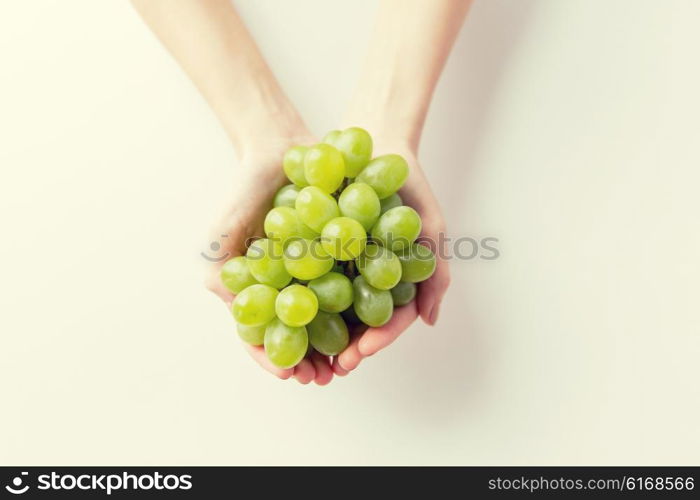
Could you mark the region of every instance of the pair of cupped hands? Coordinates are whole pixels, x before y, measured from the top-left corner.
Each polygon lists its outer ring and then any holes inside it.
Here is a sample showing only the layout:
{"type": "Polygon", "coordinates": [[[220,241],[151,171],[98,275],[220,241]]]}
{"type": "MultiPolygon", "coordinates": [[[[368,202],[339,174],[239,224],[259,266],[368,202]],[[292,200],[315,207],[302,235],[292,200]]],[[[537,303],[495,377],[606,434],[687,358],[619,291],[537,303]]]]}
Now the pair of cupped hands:
{"type": "MultiPolygon", "coordinates": [[[[234,295],[221,283],[219,273],[225,260],[246,253],[246,243],[256,238],[264,237],[263,227],[264,217],[271,207],[273,198],[278,189],[288,182],[282,168],[282,160],[286,150],[295,145],[311,145],[321,142],[305,130],[287,136],[257,140],[243,150],[230,199],[222,216],[213,228],[211,241],[220,241],[220,251],[226,258],[211,264],[207,271],[206,287],[219,296],[230,310],[234,295]]],[[[334,376],[345,376],[359,365],[363,359],[373,355],[396,340],[419,316],[427,325],[434,325],[438,318],[440,304],[450,282],[448,263],[438,253],[436,270],[432,277],[419,284],[416,299],[407,305],[396,308],[390,321],[383,326],[352,330],[350,343],[343,352],[333,358],[314,352],[292,369],[279,369],[269,361],[262,346],[253,346],[242,343],[252,357],[260,366],[280,379],[294,378],[303,385],[313,381],[319,385],[325,385],[331,382],[334,376]]],[[[401,154],[410,166],[409,177],[399,193],[405,205],[411,206],[420,214],[422,221],[421,239],[438,243],[445,232],[445,222],[439,205],[417,160],[416,148],[407,141],[399,140],[383,141],[381,136],[375,136],[373,157],[390,153],[401,154]]]]}

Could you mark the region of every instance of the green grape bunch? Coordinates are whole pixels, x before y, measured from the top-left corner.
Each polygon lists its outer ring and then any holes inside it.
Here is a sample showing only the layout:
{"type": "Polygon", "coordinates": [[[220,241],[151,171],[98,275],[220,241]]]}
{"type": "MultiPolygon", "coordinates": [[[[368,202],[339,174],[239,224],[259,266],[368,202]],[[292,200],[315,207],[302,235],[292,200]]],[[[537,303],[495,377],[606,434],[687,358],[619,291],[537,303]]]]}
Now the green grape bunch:
{"type": "Polygon", "coordinates": [[[413,208],[404,205],[398,192],[408,178],[410,168],[402,156],[393,153],[372,158],[373,142],[369,132],[353,126],[343,131],[335,130],[328,133],[322,143],[310,147],[298,145],[290,148],[284,156],[281,167],[290,183],[279,189],[272,201],[273,206],[264,219],[265,238],[256,240],[249,246],[245,255],[232,258],[223,265],[220,276],[222,284],[235,295],[232,311],[240,338],[250,345],[263,346],[270,362],[281,369],[292,368],[315,351],[325,356],[337,356],[348,346],[350,326],[380,327],[391,319],[395,309],[409,304],[416,297],[416,284],[431,277],[436,268],[436,257],[429,248],[416,242],[422,230],[421,218],[413,208]]]}

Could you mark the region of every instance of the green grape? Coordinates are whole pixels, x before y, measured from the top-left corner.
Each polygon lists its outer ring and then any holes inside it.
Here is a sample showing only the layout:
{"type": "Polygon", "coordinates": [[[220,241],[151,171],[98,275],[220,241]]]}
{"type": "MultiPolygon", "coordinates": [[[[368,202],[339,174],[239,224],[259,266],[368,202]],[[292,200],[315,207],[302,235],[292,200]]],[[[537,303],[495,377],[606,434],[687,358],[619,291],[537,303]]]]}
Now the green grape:
{"type": "Polygon", "coordinates": [[[381,290],[389,290],[395,286],[400,281],[402,270],[401,263],[398,257],[391,251],[378,245],[372,243],[367,245],[364,251],[359,257],[356,262],[360,273],[370,285],[381,290]]]}
{"type": "Polygon", "coordinates": [[[261,326],[272,320],[275,316],[275,303],[279,292],[273,287],[263,284],[255,284],[248,287],[239,293],[234,300],[232,306],[232,312],[235,319],[238,323],[247,326],[261,326]]]}
{"type": "Polygon", "coordinates": [[[285,324],[278,319],[274,319],[266,328],[264,340],[264,346],[267,357],[277,368],[286,369],[291,368],[298,364],[304,357],[307,351],[308,345],[308,335],[305,327],[292,327],[285,324]]]}
{"type": "Polygon", "coordinates": [[[341,215],[352,218],[360,222],[366,231],[369,231],[376,222],[380,214],[380,202],[374,190],[367,184],[357,182],[347,186],[340,195],[338,200],[338,204],[341,215]]]}
{"type": "Polygon", "coordinates": [[[335,142],[340,136],[342,132],[343,131],[337,130],[330,130],[324,137],[322,141],[324,143],[332,145],[335,147],[335,142]]]}
{"type": "Polygon", "coordinates": [[[278,318],[287,325],[295,327],[303,326],[309,323],[315,316],[318,310],[318,301],[316,295],[308,288],[299,284],[293,284],[281,291],[277,297],[275,305],[275,311],[278,318]]]}
{"type": "Polygon", "coordinates": [[[300,220],[307,226],[319,234],[327,222],[340,215],[339,209],[336,201],[333,197],[314,186],[310,186],[301,190],[296,198],[295,207],[300,220]]]}
{"type": "Polygon", "coordinates": [[[381,200],[380,201],[380,215],[382,215],[387,211],[391,209],[403,205],[403,202],[401,198],[398,193],[395,193],[390,196],[381,200]]]}
{"type": "Polygon", "coordinates": [[[299,187],[293,184],[287,184],[278,190],[273,200],[273,207],[277,207],[284,206],[292,208],[295,208],[295,201],[300,189],[299,187]]]}
{"type": "Polygon", "coordinates": [[[329,272],[334,264],[334,260],[323,248],[319,240],[298,239],[290,241],[285,249],[284,256],[284,263],[287,270],[293,277],[302,280],[312,280],[321,276],[329,272]]]}
{"type": "Polygon", "coordinates": [[[371,230],[372,237],[383,245],[393,251],[397,251],[409,247],[416,239],[419,235],[422,227],[422,223],[420,217],[413,208],[406,206],[399,206],[391,209],[381,216],[371,230]]]}
{"type": "Polygon", "coordinates": [[[309,184],[318,187],[326,193],[332,193],[338,189],[342,182],[345,176],[345,168],[342,154],[332,146],[322,143],[309,148],[304,158],[304,175],[309,184]]]}
{"type": "Polygon", "coordinates": [[[363,323],[373,327],[377,327],[386,323],[391,319],[393,311],[393,302],[391,293],[386,290],[380,290],[368,284],[363,276],[358,276],[353,280],[354,298],[354,309],[356,314],[363,323]]]}
{"type": "Polygon", "coordinates": [[[355,178],[370,161],[372,154],[373,144],[372,139],[368,132],[361,128],[356,127],[352,127],[341,132],[336,130],[329,132],[324,138],[323,142],[331,145],[340,151],[343,157],[345,165],[345,176],[351,178],[355,178]]]}
{"type": "Polygon", "coordinates": [[[264,221],[264,230],[268,238],[272,239],[284,245],[291,239],[296,238],[307,238],[312,239],[316,237],[317,233],[303,223],[300,219],[296,209],[285,206],[272,208],[267,214],[264,221]]]}
{"type": "Polygon", "coordinates": [[[299,237],[305,239],[309,240],[313,240],[319,237],[319,232],[315,231],[299,220],[299,237]]]}
{"type": "Polygon", "coordinates": [[[309,148],[306,146],[297,145],[299,146],[294,146],[287,151],[283,159],[283,170],[290,181],[294,184],[300,187],[304,187],[309,185],[305,177],[304,170],[304,158],[309,148]]]}
{"type": "Polygon", "coordinates": [[[259,239],[251,244],[246,254],[247,262],[251,273],[255,279],[261,283],[269,285],[275,288],[282,288],[290,282],[292,277],[285,269],[283,258],[283,245],[279,242],[268,239],[259,239]]]}
{"type": "Polygon", "coordinates": [[[394,154],[389,154],[372,159],[357,177],[357,181],[369,184],[376,192],[380,199],[386,198],[398,191],[407,179],[409,171],[407,163],[401,156],[394,154]]]}
{"type": "Polygon", "coordinates": [[[429,278],[434,273],[436,266],[436,258],[434,254],[428,247],[418,244],[414,244],[409,247],[396,253],[401,262],[402,270],[402,274],[401,281],[414,283],[423,281],[429,278]]]}
{"type": "Polygon", "coordinates": [[[321,235],[321,241],[324,249],[334,258],[338,260],[352,260],[358,257],[363,250],[366,244],[367,236],[365,231],[361,224],[355,220],[347,217],[337,217],[328,222],[323,228],[321,235]]]}
{"type": "Polygon", "coordinates": [[[237,331],[240,338],[245,342],[251,345],[259,346],[264,344],[264,337],[266,328],[266,324],[259,326],[248,326],[240,324],[237,324],[237,331]]]}
{"type": "Polygon", "coordinates": [[[258,282],[251,273],[248,265],[247,260],[244,256],[237,256],[227,261],[220,270],[220,277],[222,282],[232,293],[237,294],[247,287],[258,282]]]}
{"type": "Polygon", "coordinates": [[[319,311],[315,318],[307,325],[307,329],[309,340],[314,349],[326,356],[333,356],[338,354],[346,348],[349,342],[349,334],[347,326],[342,318],[339,314],[332,314],[321,311],[319,311]]]}
{"type": "Polygon", "coordinates": [[[350,279],[341,273],[337,272],[330,272],[309,282],[308,286],[317,296],[320,310],[330,313],[338,313],[350,307],[353,301],[353,288],[350,279]]]}
{"type": "Polygon", "coordinates": [[[415,298],[416,292],[416,286],[414,283],[406,282],[400,282],[390,290],[392,297],[394,306],[401,306],[405,305],[409,303],[415,298]]]}

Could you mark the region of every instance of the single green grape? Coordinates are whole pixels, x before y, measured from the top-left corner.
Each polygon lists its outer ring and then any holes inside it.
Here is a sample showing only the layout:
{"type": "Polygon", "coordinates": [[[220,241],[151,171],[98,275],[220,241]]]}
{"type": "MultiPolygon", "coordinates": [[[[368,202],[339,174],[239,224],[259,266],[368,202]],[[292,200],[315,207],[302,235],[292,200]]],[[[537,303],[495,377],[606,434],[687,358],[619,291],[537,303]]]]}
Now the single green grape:
{"type": "Polygon", "coordinates": [[[295,202],[295,207],[300,220],[307,226],[319,234],[327,222],[334,218],[339,216],[340,212],[336,201],[333,197],[314,186],[310,186],[301,190],[298,195],[295,202]]]}
{"type": "Polygon", "coordinates": [[[329,313],[338,313],[350,307],[353,301],[353,288],[350,279],[341,273],[337,272],[330,272],[320,277],[312,280],[308,283],[308,287],[315,293],[318,299],[320,310],[329,313]]]}
{"type": "Polygon", "coordinates": [[[299,187],[293,184],[287,184],[278,190],[273,199],[273,207],[277,207],[284,206],[292,208],[295,208],[295,201],[300,189],[299,187]]]}
{"type": "Polygon", "coordinates": [[[356,127],[351,127],[341,132],[336,130],[329,132],[324,138],[323,142],[331,145],[340,151],[343,157],[345,165],[345,177],[354,178],[366,167],[370,160],[372,155],[373,145],[372,138],[366,130],[356,127]]]}
{"type": "Polygon", "coordinates": [[[349,342],[349,334],[347,326],[342,317],[338,314],[333,314],[319,311],[315,318],[306,326],[310,344],[320,353],[327,356],[333,356],[338,354],[346,348],[349,342]]]}
{"type": "Polygon", "coordinates": [[[284,252],[284,263],[287,270],[293,277],[302,280],[312,280],[321,276],[329,272],[332,268],[334,264],[334,260],[323,248],[319,240],[296,239],[289,242],[284,252]]]}
{"type": "Polygon", "coordinates": [[[240,338],[245,342],[251,345],[259,346],[263,345],[266,327],[266,324],[259,326],[248,326],[241,324],[237,324],[237,331],[240,338]]]}
{"type": "Polygon", "coordinates": [[[407,163],[401,156],[394,154],[389,154],[375,158],[361,171],[356,180],[370,185],[376,192],[380,199],[386,198],[397,192],[403,185],[408,177],[409,171],[407,163]]]}
{"type": "Polygon", "coordinates": [[[345,176],[345,168],[342,154],[335,147],[322,143],[309,148],[304,158],[304,175],[308,183],[313,186],[316,186],[326,193],[333,193],[339,188],[345,176]]]}
{"type": "Polygon", "coordinates": [[[308,335],[305,327],[292,327],[285,324],[278,319],[274,319],[266,328],[264,340],[264,346],[267,357],[277,367],[283,369],[291,368],[298,364],[304,357],[308,348],[308,335]]]}
{"type": "Polygon", "coordinates": [[[259,239],[252,243],[248,249],[246,255],[247,262],[251,273],[258,282],[269,285],[275,288],[282,288],[288,284],[292,278],[284,266],[283,253],[283,245],[279,242],[268,239],[259,239]]]}
{"type": "Polygon", "coordinates": [[[318,310],[318,300],[315,294],[307,287],[299,284],[293,284],[282,290],[277,297],[275,305],[275,311],[278,318],[287,325],[295,327],[303,326],[309,323],[315,316],[318,310]]]}
{"type": "Polygon", "coordinates": [[[392,251],[373,243],[367,245],[364,251],[356,261],[358,269],[361,274],[369,284],[381,290],[390,290],[400,281],[402,270],[401,263],[399,259],[392,251]]]}
{"type": "Polygon", "coordinates": [[[392,297],[394,306],[401,306],[405,305],[409,303],[415,298],[416,294],[416,286],[414,283],[406,282],[401,281],[390,290],[392,297]]]}
{"type": "Polygon", "coordinates": [[[379,218],[380,212],[380,202],[374,190],[367,184],[356,182],[347,186],[340,195],[338,200],[338,204],[341,215],[352,218],[360,222],[366,231],[369,231],[379,218]]]}
{"type": "Polygon", "coordinates": [[[363,276],[358,276],[353,280],[354,302],[353,306],[356,314],[363,323],[373,327],[377,327],[385,324],[391,319],[393,312],[393,302],[391,293],[387,290],[380,290],[368,284],[363,276]]]}
{"type": "Polygon", "coordinates": [[[237,295],[234,300],[232,306],[232,313],[236,321],[240,324],[251,327],[264,325],[270,321],[275,317],[275,303],[279,292],[273,287],[263,284],[255,284],[246,288],[237,295]]]}
{"type": "Polygon", "coordinates": [[[401,263],[402,269],[402,274],[401,281],[413,283],[424,281],[429,278],[434,273],[436,266],[436,258],[433,252],[426,246],[419,244],[414,244],[409,247],[396,253],[401,263]]]}
{"type": "Polygon", "coordinates": [[[335,142],[339,137],[341,135],[342,131],[338,130],[330,130],[324,137],[322,141],[324,143],[332,145],[335,147],[335,142]]]}
{"type": "Polygon", "coordinates": [[[409,247],[416,239],[419,235],[422,227],[422,223],[419,215],[413,208],[406,206],[399,206],[391,209],[381,216],[371,230],[372,237],[386,247],[393,251],[397,251],[409,247]]]}
{"type": "Polygon", "coordinates": [[[403,201],[398,193],[394,193],[388,197],[380,200],[380,215],[382,215],[386,212],[392,208],[398,207],[403,205],[403,201]]]}
{"type": "Polygon", "coordinates": [[[290,148],[285,154],[283,161],[283,169],[287,177],[291,182],[299,187],[304,187],[309,185],[305,177],[304,170],[304,158],[309,148],[306,146],[298,145],[290,148]]]}
{"type": "Polygon", "coordinates": [[[227,261],[222,267],[220,273],[221,280],[228,290],[235,294],[239,293],[248,286],[258,283],[251,273],[245,256],[237,256],[227,261]]]}
{"type": "Polygon", "coordinates": [[[366,232],[361,224],[355,220],[347,217],[337,217],[328,222],[323,228],[321,232],[321,240],[323,247],[331,256],[337,260],[352,260],[358,257],[365,247],[367,238],[366,232]]]}
{"type": "Polygon", "coordinates": [[[311,239],[316,237],[317,233],[303,223],[300,218],[296,210],[287,206],[282,206],[271,209],[267,214],[264,221],[264,230],[268,238],[272,239],[284,245],[291,239],[296,238],[307,238],[311,239]]]}

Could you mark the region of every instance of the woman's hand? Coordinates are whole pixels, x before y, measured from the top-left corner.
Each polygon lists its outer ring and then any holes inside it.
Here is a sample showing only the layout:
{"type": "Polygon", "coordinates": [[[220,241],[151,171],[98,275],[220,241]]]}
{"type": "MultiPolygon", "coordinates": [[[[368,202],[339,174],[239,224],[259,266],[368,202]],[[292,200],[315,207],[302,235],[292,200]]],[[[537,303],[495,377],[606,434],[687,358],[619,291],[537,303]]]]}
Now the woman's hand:
{"type": "MultiPolygon", "coordinates": [[[[410,165],[411,171],[407,182],[400,192],[404,203],[413,207],[421,215],[423,224],[422,238],[441,244],[445,226],[441,210],[417,160],[418,146],[434,90],[451,49],[471,4],[471,0],[449,0],[428,2],[421,0],[381,0],[374,31],[369,44],[370,49],[361,73],[362,77],[349,104],[343,125],[361,127],[367,130],[375,140],[374,156],[393,152],[402,155],[410,165]]],[[[419,284],[417,297],[414,302],[396,309],[391,320],[382,327],[369,329],[360,335],[356,335],[348,348],[335,359],[333,367],[336,374],[343,375],[356,367],[364,357],[371,355],[390,344],[420,315],[425,322],[431,325],[437,321],[440,304],[450,282],[449,268],[442,252],[435,252],[438,258],[435,274],[428,280],[419,284]]]]}
{"type": "Polygon", "coordinates": [[[343,376],[357,367],[364,357],[370,356],[389,345],[410,326],[419,315],[428,325],[434,325],[438,317],[440,304],[450,282],[449,266],[444,254],[439,248],[444,240],[446,228],[441,209],[418,162],[413,148],[403,143],[384,143],[376,142],[374,156],[391,153],[399,154],[405,158],[410,167],[410,173],[406,183],[399,193],[405,205],[411,206],[420,214],[422,221],[422,232],[419,240],[428,246],[436,253],[437,263],[435,272],[431,278],[419,284],[417,297],[413,302],[395,309],[394,314],[389,322],[381,327],[371,328],[354,336],[350,344],[333,362],[333,370],[338,375],[343,376]]]}
{"type": "MultiPolygon", "coordinates": [[[[219,274],[224,262],[232,257],[245,254],[247,242],[252,238],[264,237],[263,224],[265,216],[271,207],[274,195],[281,186],[288,183],[282,169],[282,159],[286,149],[295,144],[314,144],[314,139],[308,134],[300,134],[292,138],[261,142],[245,149],[234,182],[234,187],[229,203],[220,219],[214,226],[211,240],[220,242],[220,253],[227,256],[219,262],[211,263],[207,270],[206,282],[207,288],[219,296],[230,310],[234,296],[221,282],[219,274]]],[[[270,362],[261,346],[251,346],[244,343],[245,348],[259,365],[272,374],[282,379],[287,379],[293,376],[302,384],[307,384],[313,381],[319,385],[327,385],[333,377],[329,358],[315,353],[292,369],[279,369],[270,362]]]]}
{"type": "MultiPolygon", "coordinates": [[[[275,192],[285,182],[281,167],[283,154],[290,145],[314,142],[299,115],[284,94],[254,41],[229,0],[181,0],[175,9],[169,0],[132,0],[139,13],[191,78],[220,120],[242,160],[229,206],[214,230],[215,241],[224,240],[222,248],[231,257],[244,253],[246,239],[263,235],[263,221],[275,192]],[[269,137],[282,139],[270,142],[269,137]]],[[[406,204],[416,208],[423,220],[423,236],[437,242],[444,225],[442,214],[417,161],[416,152],[434,88],[472,0],[457,0],[426,2],[422,0],[382,0],[362,79],[349,106],[348,124],[365,128],[384,143],[375,147],[375,155],[387,152],[402,154],[411,166],[410,177],[400,193],[406,204]]],[[[342,375],[355,368],[363,358],[387,346],[420,315],[429,325],[436,322],[440,303],[449,283],[447,263],[438,257],[436,273],[429,280],[420,284],[416,301],[397,309],[389,324],[356,334],[350,346],[335,359],[334,372],[342,375]]],[[[261,348],[247,347],[253,357],[265,369],[282,378],[296,377],[301,383],[328,383],[333,375],[328,366],[328,359],[315,354],[311,361],[305,360],[292,370],[279,370],[270,364],[261,348]]],[[[207,285],[230,306],[234,296],[220,284],[219,277],[222,262],[210,266],[207,285]]]]}

